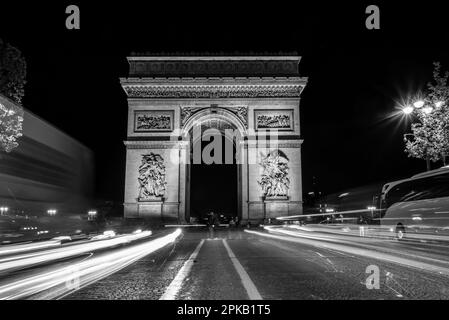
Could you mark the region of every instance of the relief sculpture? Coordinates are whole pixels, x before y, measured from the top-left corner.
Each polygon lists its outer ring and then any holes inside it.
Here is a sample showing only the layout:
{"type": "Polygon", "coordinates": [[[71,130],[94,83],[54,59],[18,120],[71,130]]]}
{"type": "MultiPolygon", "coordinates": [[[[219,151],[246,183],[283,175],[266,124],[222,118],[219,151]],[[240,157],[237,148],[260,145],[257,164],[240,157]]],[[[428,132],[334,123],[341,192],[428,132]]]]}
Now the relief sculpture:
{"type": "Polygon", "coordinates": [[[266,198],[287,197],[290,184],[288,176],[288,159],[285,154],[278,150],[275,150],[266,155],[262,157],[260,164],[263,170],[261,178],[258,182],[262,189],[264,197],[266,198]]]}
{"type": "Polygon", "coordinates": [[[155,200],[159,197],[163,197],[165,192],[166,186],[166,170],[163,159],[159,154],[150,153],[142,156],[142,162],[139,168],[139,175],[138,179],[139,185],[139,194],[138,198],[140,202],[141,201],[155,200]]]}

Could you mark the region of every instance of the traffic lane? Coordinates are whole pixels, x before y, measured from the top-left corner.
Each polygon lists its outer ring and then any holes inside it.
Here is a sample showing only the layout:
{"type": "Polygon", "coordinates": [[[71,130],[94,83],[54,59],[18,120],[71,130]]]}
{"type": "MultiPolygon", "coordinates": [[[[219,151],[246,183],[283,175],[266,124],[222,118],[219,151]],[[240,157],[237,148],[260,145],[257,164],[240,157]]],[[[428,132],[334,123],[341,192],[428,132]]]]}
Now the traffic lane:
{"type": "Polygon", "coordinates": [[[16,270],[0,277],[0,300],[15,299],[46,299],[46,295],[50,292],[54,291],[54,288],[49,290],[47,289],[37,288],[36,284],[36,280],[42,273],[49,274],[54,273],[64,268],[70,269],[72,265],[89,259],[94,254],[90,253],[71,258],[58,261],[52,263],[44,266],[36,266],[24,269],[16,270]]]}
{"type": "Polygon", "coordinates": [[[424,273],[417,270],[383,262],[375,259],[369,259],[313,246],[261,238],[240,231],[222,230],[209,233],[202,229],[185,231],[183,238],[173,246],[162,249],[146,257],[123,270],[83,289],[66,298],[71,299],[159,299],[167,289],[180,269],[189,258],[202,239],[216,239],[205,241],[205,246],[201,250],[178,295],[177,299],[248,299],[240,280],[224,250],[222,239],[226,239],[230,246],[264,299],[388,299],[415,298],[424,299],[429,298],[448,299],[447,278],[424,273]],[[381,273],[379,290],[367,290],[365,283],[367,277],[366,268],[370,265],[377,265],[381,273]]]}
{"type": "Polygon", "coordinates": [[[11,255],[0,259],[0,274],[4,274],[19,269],[24,269],[40,265],[47,265],[54,262],[86,254],[105,251],[131,244],[136,244],[143,241],[147,241],[151,237],[152,233],[151,231],[145,231],[137,234],[125,234],[98,240],[92,239],[87,241],[68,243],[67,244],[40,250],[27,253],[11,255]]]}
{"type": "Polygon", "coordinates": [[[449,299],[448,278],[437,274],[406,267],[372,258],[362,257],[320,247],[319,240],[315,246],[275,239],[269,239],[249,234],[247,240],[227,241],[255,284],[264,299],[429,299],[449,299]],[[366,288],[366,280],[369,275],[366,271],[367,266],[378,266],[380,273],[380,289],[370,289],[366,288]]]}
{"type": "Polygon", "coordinates": [[[25,298],[52,299],[59,298],[80,288],[104,278],[128,266],[149,254],[170,244],[174,243],[181,234],[180,230],[176,230],[166,235],[139,243],[94,253],[88,255],[83,259],[77,261],[72,258],[68,267],[54,262],[43,267],[27,268],[27,270],[33,270],[31,274],[23,274],[20,278],[7,277],[6,281],[0,287],[0,298],[11,299],[25,298]]]}
{"type": "Polygon", "coordinates": [[[190,255],[206,233],[203,230],[194,232],[183,232],[182,236],[172,245],[167,246],[143,258],[118,272],[96,282],[65,297],[66,300],[130,300],[141,299],[148,300],[159,299],[190,255]]]}
{"type": "Polygon", "coordinates": [[[203,244],[195,261],[190,273],[184,282],[176,298],[182,300],[241,300],[248,299],[248,296],[237,272],[224,245],[223,241],[229,234],[217,233],[214,238],[206,239],[203,244]]]}
{"type": "Polygon", "coordinates": [[[312,232],[290,227],[267,227],[267,231],[274,234],[286,234],[300,238],[323,241],[324,242],[348,245],[354,248],[370,250],[380,253],[384,253],[408,259],[411,259],[425,263],[431,263],[437,266],[445,268],[449,266],[449,244],[440,244],[411,241],[406,240],[386,239],[370,237],[350,236],[339,234],[332,234],[324,232],[312,231],[312,232]]]}

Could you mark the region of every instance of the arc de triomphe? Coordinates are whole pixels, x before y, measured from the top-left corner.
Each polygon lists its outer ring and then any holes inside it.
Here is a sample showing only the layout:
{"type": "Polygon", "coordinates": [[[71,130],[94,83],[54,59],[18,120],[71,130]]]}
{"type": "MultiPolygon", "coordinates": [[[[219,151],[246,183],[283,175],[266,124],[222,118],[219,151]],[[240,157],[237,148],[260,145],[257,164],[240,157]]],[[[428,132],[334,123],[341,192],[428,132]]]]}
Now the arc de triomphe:
{"type": "Polygon", "coordinates": [[[300,56],[130,56],[128,60],[130,67],[129,76],[120,80],[128,98],[128,125],[126,145],[126,173],[124,205],[125,218],[153,218],[182,223],[190,221],[190,191],[192,151],[196,142],[192,136],[192,130],[198,125],[223,132],[225,128],[232,129],[237,133],[234,143],[237,161],[237,214],[243,223],[247,221],[259,222],[270,217],[302,214],[301,147],[299,109],[301,93],[307,83],[307,79],[298,75],[300,56]]]}

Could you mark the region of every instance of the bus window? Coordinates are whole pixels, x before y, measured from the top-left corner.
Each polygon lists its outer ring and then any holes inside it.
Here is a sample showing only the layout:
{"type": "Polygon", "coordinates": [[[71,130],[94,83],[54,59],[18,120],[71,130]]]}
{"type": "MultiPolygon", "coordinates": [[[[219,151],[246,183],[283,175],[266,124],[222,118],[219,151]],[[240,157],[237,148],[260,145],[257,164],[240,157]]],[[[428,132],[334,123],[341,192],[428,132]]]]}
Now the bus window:
{"type": "Polygon", "coordinates": [[[385,196],[386,207],[389,207],[395,203],[400,202],[414,201],[437,198],[449,196],[449,174],[442,174],[414,180],[407,181],[394,186],[385,196]]]}
{"type": "Polygon", "coordinates": [[[415,181],[417,193],[407,201],[412,201],[429,199],[445,197],[449,197],[449,174],[445,174],[443,175],[438,175],[425,178],[421,179],[415,181]]]}
{"type": "Polygon", "coordinates": [[[414,194],[413,185],[412,186],[412,181],[405,181],[407,182],[400,183],[395,186],[386,194],[385,199],[385,203],[387,208],[394,204],[395,203],[404,201],[405,198],[409,197],[414,194]]]}

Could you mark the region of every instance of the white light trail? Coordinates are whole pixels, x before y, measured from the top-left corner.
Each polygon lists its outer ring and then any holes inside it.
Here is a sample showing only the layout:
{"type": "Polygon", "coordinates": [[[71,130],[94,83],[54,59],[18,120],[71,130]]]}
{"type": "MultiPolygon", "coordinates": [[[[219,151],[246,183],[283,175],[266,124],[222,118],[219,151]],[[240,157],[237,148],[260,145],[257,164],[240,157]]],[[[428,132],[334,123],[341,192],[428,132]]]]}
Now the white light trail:
{"type": "Polygon", "coordinates": [[[111,248],[120,245],[127,244],[133,241],[148,237],[153,233],[150,231],[145,231],[140,233],[120,236],[103,240],[94,241],[94,240],[86,242],[73,244],[52,249],[7,257],[0,260],[0,273],[17,269],[21,269],[32,266],[53,261],[77,256],[90,253],[96,251],[111,248]]]}
{"type": "Polygon", "coordinates": [[[35,242],[22,244],[16,244],[6,245],[0,246],[0,256],[9,255],[15,254],[28,251],[39,250],[45,249],[58,246],[61,244],[61,240],[56,239],[52,240],[39,242],[35,242]]]}
{"type": "MultiPolygon", "coordinates": [[[[360,243],[351,244],[350,242],[343,243],[343,241],[336,240],[335,242],[325,241],[322,240],[330,240],[324,238],[314,237],[296,233],[280,229],[276,229],[275,232],[280,234],[274,234],[249,230],[246,229],[244,232],[274,239],[310,245],[315,247],[338,251],[371,259],[375,259],[419,269],[425,271],[437,273],[445,276],[449,276],[449,268],[444,266],[424,262],[417,260],[418,256],[414,255],[412,259],[401,257],[397,254],[381,252],[376,250],[370,249],[366,246],[360,247],[360,243]],[[354,245],[359,245],[358,247],[354,245]]],[[[418,257],[423,259],[432,260],[436,263],[439,263],[447,265],[447,261],[440,260],[423,257],[418,257]]],[[[267,227],[269,231],[271,229],[267,227]]]]}
{"type": "Polygon", "coordinates": [[[0,299],[22,299],[26,298],[43,299],[51,299],[60,298],[114,273],[137,261],[145,256],[158,250],[169,244],[173,243],[182,233],[180,229],[177,230],[165,236],[139,244],[115,250],[112,252],[102,253],[97,256],[74,263],[67,267],[61,267],[51,271],[43,272],[18,280],[0,285],[0,299]]]}
{"type": "Polygon", "coordinates": [[[310,214],[299,215],[285,216],[278,217],[275,219],[280,220],[295,220],[299,218],[313,217],[322,216],[329,216],[338,214],[341,215],[347,214],[362,213],[370,213],[373,211],[381,211],[381,209],[358,209],[356,210],[338,211],[326,212],[328,213],[310,214]]]}

